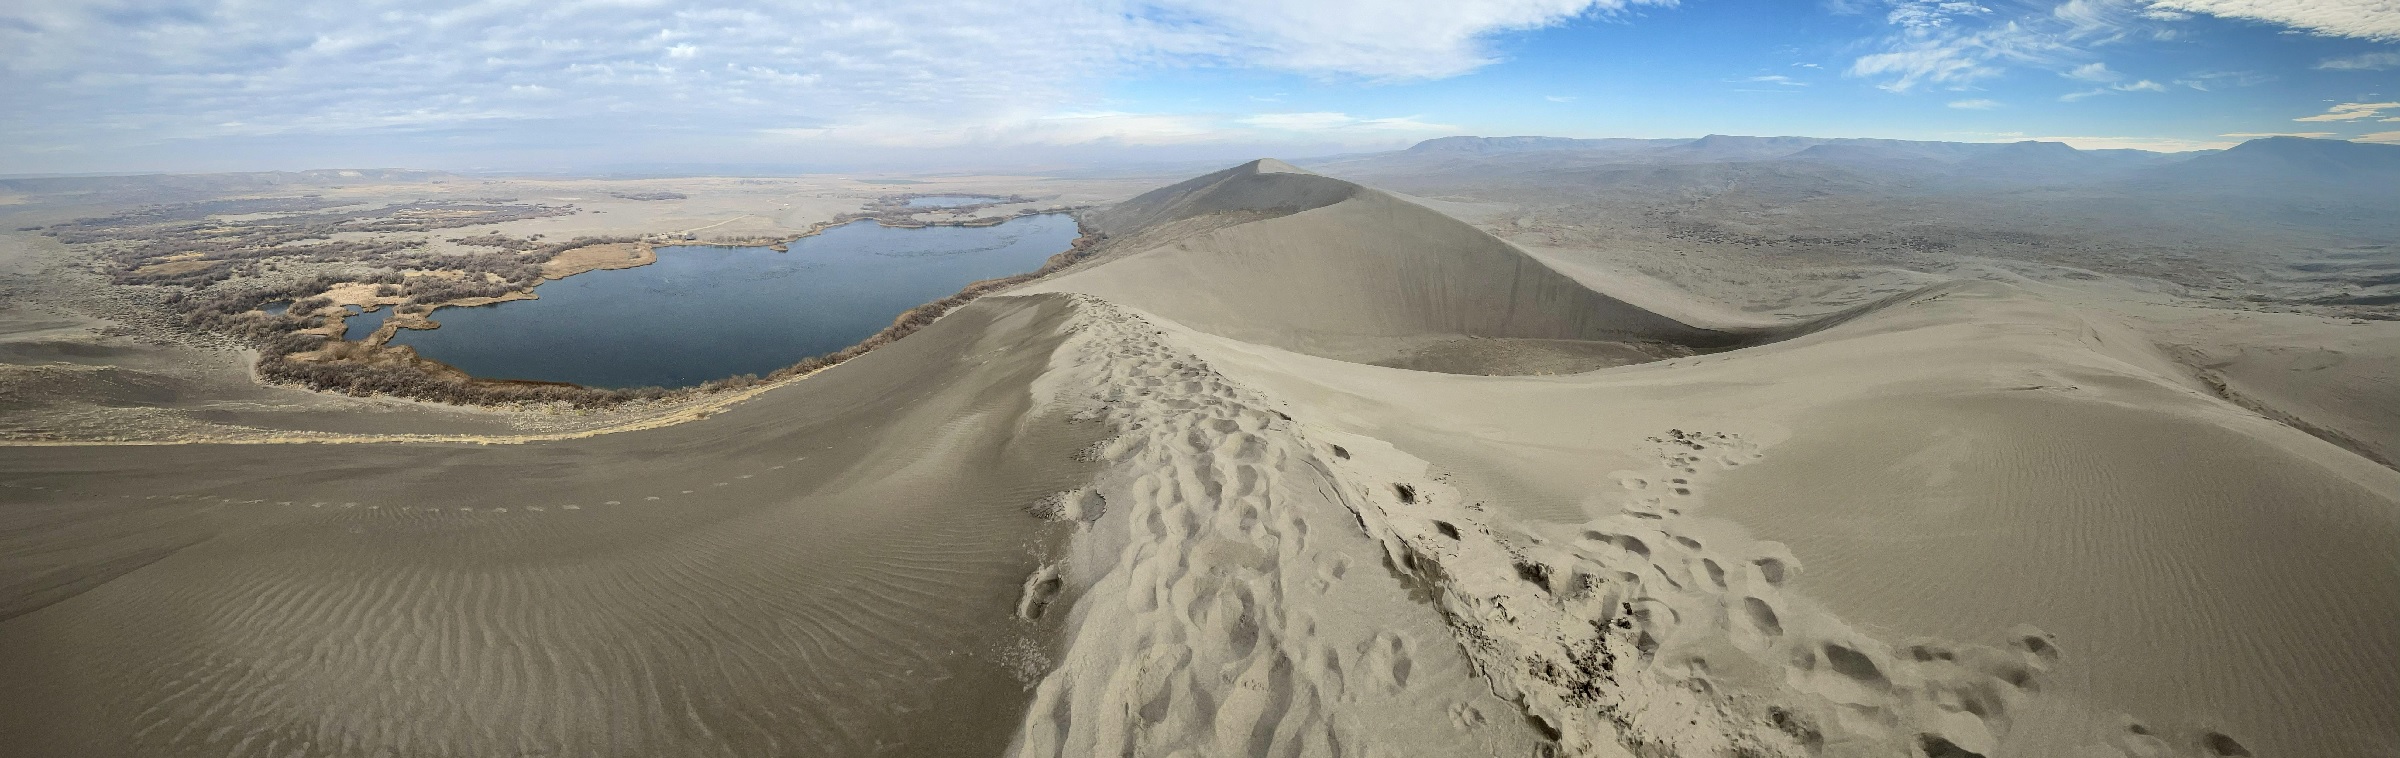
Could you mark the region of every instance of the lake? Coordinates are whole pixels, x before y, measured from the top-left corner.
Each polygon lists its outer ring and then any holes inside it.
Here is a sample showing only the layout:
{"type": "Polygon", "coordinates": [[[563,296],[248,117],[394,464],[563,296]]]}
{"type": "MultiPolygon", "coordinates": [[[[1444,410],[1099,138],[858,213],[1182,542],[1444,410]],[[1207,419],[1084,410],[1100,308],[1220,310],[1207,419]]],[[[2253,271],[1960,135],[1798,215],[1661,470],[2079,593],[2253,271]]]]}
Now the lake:
{"type": "Polygon", "coordinates": [[[740,374],[766,374],[805,358],[847,348],[882,330],[907,309],[949,296],[975,281],[1031,272],[1071,245],[1079,230],[1069,215],[1026,216],[994,227],[887,228],[864,220],[794,241],[783,254],[761,247],[676,246],[658,248],[658,263],[636,268],[582,274],[540,285],[535,299],[469,308],[442,308],[431,314],[439,330],[401,330],[391,341],[480,377],[566,382],[593,387],[686,386],[740,374]]]}
{"type": "Polygon", "coordinates": [[[345,330],[343,339],[351,341],[363,340],[381,327],[386,319],[395,312],[396,308],[380,308],[371,312],[363,312],[359,306],[343,306],[352,314],[344,320],[345,330]]]}

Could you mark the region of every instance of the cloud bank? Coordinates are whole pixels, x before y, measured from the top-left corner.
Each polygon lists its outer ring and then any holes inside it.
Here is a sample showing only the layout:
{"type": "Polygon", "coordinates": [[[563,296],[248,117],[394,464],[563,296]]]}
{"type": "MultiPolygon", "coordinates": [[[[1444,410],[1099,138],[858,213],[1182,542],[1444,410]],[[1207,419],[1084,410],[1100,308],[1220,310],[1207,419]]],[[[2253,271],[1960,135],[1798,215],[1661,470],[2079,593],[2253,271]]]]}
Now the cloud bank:
{"type": "MultiPolygon", "coordinates": [[[[1395,3],[1366,0],[1068,0],[1064,2],[805,0],[560,0],[556,2],[369,0],[337,4],[279,0],[56,0],[0,7],[0,142],[23,156],[199,140],[306,142],[364,135],[496,147],[515,139],[555,146],[607,142],[622,132],[722,143],[752,133],[778,140],[866,139],[877,144],[955,144],[983,139],[1190,141],[1198,130],[1276,130],[1275,121],[1115,114],[1098,98],[1106,82],[1135,72],[1188,67],[1251,68],[1367,83],[1457,76],[1492,63],[1491,37],[1674,0],[1459,0],[1395,3]]],[[[1335,140],[1397,134],[1374,114],[1336,128],[1299,130],[1335,140]]]]}
{"type": "Polygon", "coordinates": [[[2154,8],[2270,23],[2324,35],[2384,41],[2400,40],[2400,3],[2389,0],[2157,0],[2150,5],[2154,8]]]}

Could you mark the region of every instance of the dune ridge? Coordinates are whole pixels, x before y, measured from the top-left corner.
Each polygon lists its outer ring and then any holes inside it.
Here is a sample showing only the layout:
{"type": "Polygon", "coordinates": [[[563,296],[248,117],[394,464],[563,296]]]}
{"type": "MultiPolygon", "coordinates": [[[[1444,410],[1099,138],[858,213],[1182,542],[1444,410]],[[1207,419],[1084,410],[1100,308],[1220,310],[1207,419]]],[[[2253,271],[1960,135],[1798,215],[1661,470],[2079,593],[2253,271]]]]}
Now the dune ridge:
{"type": "Polygon", "coordinates": [[[1710,349],[1735,346],[1750,336],[1747,332],[1694,327],[1596,292],[1488,233],[1390,194],[1262,161],[1145,194],[1099,218],[1110,238],[1090,262],[1023,291],[1070,291],[1137,303],[1146,310],[1211,332],[1316,355],[1366,362],[1399,360],[1430,345],[1476,338],[1514,338],[1538,347],[1538,340],[1655,343],[1710,349]]]}
{"type": "MultiPolygon", "coordinates": [[[[1209,223],[1163,213],[1161,223],[1205,230],[1161,240],[1121,228],[1094,265],[1037,287],[1091,295],[1147,324],[1131,335],[1167,344],[1176,375],[1106,400],[1120,438],[1101,457],[1122,477],[1220,464],[1221,448],[1262,444],[1284,456],[1309,456],[1325,487],[1268,499],[1256,521],[1341,507],[1379,547],[1379,558],[1441,617],[1480,675],[1559,749],[1574,755],[1849,754],[2210,756],[2367,750],[2397,723],[2367,707],[2400,684],[2365,610],[2337,598],[2394,594],[2394,568],[2362,546],[2365,533],[2400,539],[2391,471],[2225,402],[2179,373],[2175,361],[2129,332],[2002,284],[1932,285],[1817,317],[1737,331],[1747,348],[1559,377],[1456,377],[1380,368],[1356,338],[1359,323],[1402,324],[1383,338],[1508,328],[1505,319],[1462,328],[1457,312],[1597,301],[1496,286],[1401,298],[1407,288],[1476,280],[1441,267],[1514,268],[1505,243],[1442,235],[1430,210],[1363,190],[1337,202],[1289,213],[1246,215],[1277,201],[1150,197],[1150,205],[1225,208],[1209,223]],[[1887,476],[2045,481],[2066,470],[2041,459],[1920,458],[1962,455],[1955,446],[1848,461],[1848,451],[1936,416],[1969,425],[1942,433],[2033,440],[2055,430],[2102,457],[2186,440],[2208,446],[2200,460],[2250,456],[2249,481],[2307,482],[2308,505],[2275,502],[2264,488],[2225,490],[2173,459],[2120,458],[2135,485],[2103,489],[2123,507],[2181,514],[2205,540],[2158,539],[2070,488],[1941,489],[1923,501],[1840,486],[1887,476]],[[1222,401],[1221,382],[1276,414],[1237,444],[1178,425],[1222,401]],[[2261,508],[2310,524],[2288,539],[2249,542],[2253,555],[2200,547],[2243,533],[2261,508]],[[2012,570],[2009,549],[1980,550],[1967,529],[2006,530],[2046,561],[2037,571],[2012,570]],[[1838,512],[1868,532],[1837,543],[1800,526],[1838,512]],[[2342,545],[2332,575],[2255,568],[2319,561],[2311,545],[2342,545]],[[1949,413],[2003,401],[2024,406],[2020,426],[1949,413]],[[2065,423],[2085,403],[2126,416],[2113,432],[2065,423]],[[1796,549],[1758,538],[1728,516],[1754,518],[1803,539],[1796,549]],[[1828,413],[1859,420],[1847,439],[1814,432],[1828,413]],[[2225,607],[2277,608],[2273,621],[2232,622],[2225,607]],[[2128,687],[2163,670],[2181,670],[2182,688],[2128,687]],[[1810,581],[1800,562],[1833,564],[1839,583],[1810,581]],[[1912,541],[1942,545],[1963,561],[1910,552],[1912,541]],[[2312,639],[2314,644],[2268,654],[2267,639],[2312,639]],[[1925,624],[1929,607],[1974,623],[1925,624]],[[1837,507],[1815,491],[1849,492],[1848,512],[1837,507]],[[1377,239],[1376,228],[1437,229],[1377,239]],[[2260,691],[2311,702],[2286,709],[2260,691]],[[2215,586],[2234,596],[2199,601],[2215,586]],[[2079,574],[2098,592],[2071,589],[2079,574]]],[[[1186,534],[1122,526],[1058,573],[1093,590],[1072,606],[1083,625],[1046,687],[1074,694],[1073,715],[1139,712],[1138,701],[1073,668],[1083,646],[1130,628],[1177,627],[1142,638],[1242,639],[1224,616],[1160,613],[1140,603],[1144,563],[1206,564],[1186,534]]],[[[1111,507],[1174,525],[1184,509],[1262,508],[1200,481],[1171,492],[1096,490],[1111,507]]],[[[1029,724],[1036,755],[1106,744],[1070,718],[1029,724]]],[[[1584,322],[1619,334],[1661,329],[1657,316],[1614,301],[1584,322]]],[[[1240,169],[1182,190],[1205,194],[1242,183],[1240,169]]],[[[1101,653],[1089,672],[1141,668],[1127,655],[1101,653]]],[[[1273,570],[1305,576],[1305,565],[1283,560],[1273,570]]],[[[1114,723],[1104,734],[1152,734],[1114,723]]]]}

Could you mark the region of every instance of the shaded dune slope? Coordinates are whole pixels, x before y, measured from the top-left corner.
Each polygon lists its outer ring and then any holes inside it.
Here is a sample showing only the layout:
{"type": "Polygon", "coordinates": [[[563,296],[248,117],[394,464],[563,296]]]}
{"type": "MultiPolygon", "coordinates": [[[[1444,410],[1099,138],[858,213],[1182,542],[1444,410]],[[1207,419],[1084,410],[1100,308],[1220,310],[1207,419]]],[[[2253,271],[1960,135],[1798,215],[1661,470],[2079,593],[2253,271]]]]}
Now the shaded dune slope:
{"type": "Polygon", "coordinates": [[[1590,289],[1480,229],[1392,195],[1266,159],[1145,194],[1093,218],[1110,238],[1104,261],[1037,285],[1035,290],[1083,292],[1136,307],[1218,335],[1356,362],[1405,364],[1413,357],[1435,357],[1425,368],[1477,374],[1478,359],[1513,350],[1613,355],[1586,368],[1727,348],[1769,337],[1761,333],[1708,329],[1676,321],[1590,289]],[[1628,349],[1594,350],[1589,342],[1628,349]]]}
{"type": "Polygon", "coordinates": [[[1064,528],[1026,516],[1023,506],[1090,475],[1073,457],[1100,430],[1044,413],[1025,390],[1042,373],[1067,309],[1054,298],[980,302],[893,346],[710,419],[653,431],[530,445],[200,446],[12,449],[0,463],[0,733],[0,756],[495,756],[995,755],[1006,747],[1041,659],[1041,626],[1015,617],[1019,584],[1064,528]]]}

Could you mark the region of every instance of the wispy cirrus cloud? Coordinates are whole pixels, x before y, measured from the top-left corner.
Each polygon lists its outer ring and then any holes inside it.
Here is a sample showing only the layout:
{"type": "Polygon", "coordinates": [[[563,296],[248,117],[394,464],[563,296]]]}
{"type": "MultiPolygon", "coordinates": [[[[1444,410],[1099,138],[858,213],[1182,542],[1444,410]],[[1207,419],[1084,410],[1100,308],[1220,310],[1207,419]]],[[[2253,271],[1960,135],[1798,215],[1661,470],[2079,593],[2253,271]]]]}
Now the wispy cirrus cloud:
{"type": "Polygon", "coordinates": [[[1955,0],[1884,0],[1880,6],[1893,33],[1873,43],[1879,51],[1859,56],[1845,72],[1849,76],[1880,80],[1879,87],[1896,93],[1931,88],[1958,89],[2021,65],[2070,70],[2088,63],[2090,47],[2122,39],[2140,19],[2136,0],[2072,0],[2043,9],[2012,3],[1985,4],[1955,0]]]}
{"type": "Polygon", "coordinates": [[[2062,95],[2058,99],[2062,102],[2074,102],[2098,96],[2137,92],[2167,92],[2166,86],[2150,80],[2145,79],[2127,83],[2117,83],[2062,95]]]}
{"type": "Polygon", "coordinates": [[[2213,91],[2230,87],[2249,87],[2276,81],[2277,77],[2272,75],[2253,71],[2202,71],[2192,73],[2174,80],[2175,84],[2202,91],[2213,91]]]}
{"type": "Polygon", "coordinates": [[[2318,63],[2314,68],[2321,70],[2356,71],[2376,71],[2400,68],[2400,52],[2369,52],[2355,55],[2324,60],[2318,63]]]}
{"type": "Polygon", "coordinates": [[[2322,35],[2386,41],[2400,40],[2400,4],[2385,0],[2154,0],[2148,7],[2156,9],[2262,22],[2322,35]]]}
{"type": "Polygon", "coordinates": [[[2400,102],[2388,102],[2366,103],[2350,102],[2332,105],[2326,113],[2297,118],[2293,121],[2306,122],[2331,122],[2364,120],[2378,117],[2383,111],[2400,109],[2400,102]]]}
{"type": "Polygon", "coordinates": [[[1991,110],[2000,108],[2004,105],[1998,101],[1989,99],[1965,99],[1951,102],[1947,104],[1948,108],[1966,110],[1991,110]]]}
{"type": "MultiPolygon", "coordinates": [[[[2082,81],[2107,85],[2122,77],[2095,59],[2104,48],[2131,41],[2175,39],[2184,33],[2181,24],[2201,15],[2264,21],[2318,34],[2375,39],[2400,39],[2400,4],[2390,0],[2063,0],[1989,0],[1989,4],[1956,0],[1878,0],[1872,6],[1883,10],[1893,33],[1875,42],[1876,51],[1858,57],[1846,72],[1852,76],[1879,80],[1882,88],[1900,93],[1929,88],[1959,89],[2019,66],[2049,69],[2082,81]]],[[[2173,79],[2173,83],[2197,90],[2257,84],[2272,79],[2256,72],[2204,72],[2173,79]]],[[[2400,54],[2370,53],[2321,63],[2320,68],[2369,70],[2400,65],[2400,54]]],[[[2077,99],[2134,90],[2104,87],[2069,94],[2064,100],[2077,99]]]]}

